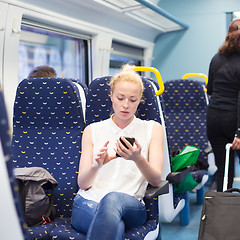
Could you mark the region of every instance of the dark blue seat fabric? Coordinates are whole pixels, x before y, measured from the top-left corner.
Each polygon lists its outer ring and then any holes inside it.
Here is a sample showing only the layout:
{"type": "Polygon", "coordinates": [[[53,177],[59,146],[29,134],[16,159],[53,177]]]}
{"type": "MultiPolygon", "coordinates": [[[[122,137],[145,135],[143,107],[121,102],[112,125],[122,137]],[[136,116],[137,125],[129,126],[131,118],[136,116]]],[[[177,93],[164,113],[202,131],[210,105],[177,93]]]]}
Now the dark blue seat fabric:
{"type": "MultiPolygon", "coordinates": [[[[88,93],[87,97],[86,120],[86,125],[90,124],[90,123],[103,120],[109,118],[112,112],[112,106],[110,98],[110,89],[107,83],[110,81],[110,77],[108,76],[106,77],[98,78],[90,84],[88,93]]],[[[153,87],[154,86],[149,79],[143,78],[145,88],[144,95],[144,102],[139,105],[137,113],[137,117],[148,120],[152,119],[161,123],[165,130],[165,116],[162,96],[156,97],[153,87]]],[[[162,221],[171,222],[175,217],[183,208],[185,203],[186,197],[186,193],[179,195],[174,195],[172,185],[170,185],[169,194],[166,194],[159,196],[160,200],[159,202],[161,206],[160,211],[160,218],[162,221]]],[[[165,160],[163,172],[163,180],[171,172],[171,168],[170,149],[168,143],[168,135],[169,134],[165,133],[164,148],[164,158],[165,160]]],[[[188,205],[181,215],[186,215],[180,219],[185,219],[184,222],[180,221],[181,225],[187,225],[189,221],[189,207],[188,205]]],[[[158,204],[157,200],[154,204],[158,204]]],[[[147,230],[144,232],[148,232],[147,230]]]]}
{"type": "MultiPolygon", "coordinates": [[[[165,82],[165,90],[163,96],[165,104],[166,124],[168,129],[169,139],[169,143],[171,148],[179,149],[183,149],[187,145],[192,145],[198,147],[200,150],[199,158],[197,159],[207,162],[207,156],[203,149],[208,148],[208,141],[206,133],[206,112],[207,104],[204,90],[204,86],[202,82],[196,80],[186,79],[179,79],[165,82]]],[[[200,169],[190,173],[199,184],[198,189],[202,189],[202,187],[206,182],[208,178],[208,174],[206,169],[200,169]]],[[[203,199],[198,199],[198,202],[201,203],[203,199]]],[[[200,198],[203,198],[203,194],[200,194],[200,198]]]]}
{"type": "Polygon", "coordinates": [[[11,143],[10,138],[11,138],[9,125],[8,120],[8,118],[6,110],[5,102],[1,86],[0,87],[0,113],[1,111],[0,118],[0,134],[1,140],[4,156],[8,156],[9,159],[10,157],[10,149],[11,143]]]}
{"type": "MultiPolygon", "coordinates": [[[[23,235],[23,230],[25,226],[25,221],[23,215],[23,214],[20,203],[18,197],[18,190],[17,185],[15,179],[13,175],[13,165],[11,159],[10,149],[11,145],[11,132],[9,126],[8,118],[6,109],[5,102],[1,86],[0,87],[0,138],[0,142],[1,146],[0,147],[3,151],[3,156],[0,156],[0,157],[4,157],[4,159],[0,159],[5,161],[8,174],[8,179],[11,186],[12,194],[12,195],[14,199],[15,206],[14,206],[17,212],[17,214],[19,218],[19,222],[22,229],[22,237],[23,235]]],[[[10,208],[10,204],[6,208],[10,208]]],[[[23,239],[20,236],[19,237],[19,239],[23,239]]]]}
{"type": "MultiPolygon", "coordinates": [[[[179,214],[180,216],[180,226],[184,226],[188,225],[190,221],[189,202],[188,198],[187,193],[184,193],[176,195],[174,192],[174,185],[170,183],[169,188],[169,194],[161,195],[159,196],[160,214],[160,221],[165,222],[172,222],[175,217],[179,214]],[[170,204],[173,203],[173,205],[170,204]]],[[[165,162],[164,160],[163,175],[163,179],[167,178],[168,174],[172,172],[172,167],[169,140],[168,128],[166,124],[166,120],[165,107],[164,99],[162,95],[159,95],[157,98],[158,106],[160,113],[161,120],[164,130],[164,156],[165,162]]],[[[149,79],[154,87],[155,93],[159,87],[158,83],[154,79],[149,79]]]]}
{"type": "MultiPolygon", "coordinates": [[[[110,117],[112,113],[112,105],[110,97],[110,87],[108,86],[111,76],[105,76],[107,77],[98,78],[91,82],[88,89],[86,108],[86,126],[93,122],[96,122],[104,120],[110,117]]],[[[144,88],[145,86],[144,95],[144,103],[140,103],[137,112],[136,116],[142,119],[147,120],[153,120],[157,121],[161,123],[160,115],[158,109],[157,100],[153,89],[151,84],[148,80],[144,78],[144,88]]]]}
{"type": "MultiPolygon", "coordinates": [[[[110,117],[112,112],[112,105],[110,97],[110,88],[108,84],[110,80],[110,76],[105,76],[107,77],[98,78],[91,82],[89,86],[87,98],[86,109],[86,125],[96,122],[104,120],[110,117]]],[[[158,220],[159,216],[158,211],[158,200],[159,199],[155,198],[150,200],[145,199],[145,203],[147,208],[148,217],[146,223],[142,226],[132,229],[126,231],[125,236],[126,239],[144,239],[150,232],[154,232],[152,239],[156,239],[158,232],[158,226],[159,228],[158,220]]],[[[157,99],[151,84],[147,79],[143,79],[145,89],[144,92],[144,103],[140,103],[137,112],[137,117],[147,120],[153,120],[161,122],[160,115],[158,110],[157,99]]]]}
{"type": "MultiPolygon", "coordinates": [[[[78,190],[77,179],[78,167],[81,151],[81,139],[83,130],[85,126],[83,115],[82,102],[77,86],[73,83],[71,79],[47,78],[37,78],[35,79],[25,79],[19,84],[14,105],[13,134],[12,145],[12,153],[13,163],[15,167],[32,167],[34,166],[43,167],[49,171],[58,182],[54,195],[54,205],[56,209],[56,217],[61,218],[65,217],[70,219],[73,200],[78,190]]],[[[27,229],[26,233],[29,239],[52,239],[51,232],[56,225],[54,220],[53,224],[48,224],[44,226],[35,226],[27,229]]]]}
{"type": "MultiPolygon", "coordinates": [[[[110,80],[110,76],[99,78],[90,83],[87,97],[86,120],[86,125],[91,124],[89,123],[100,121],[106,119],[110,117],[112,112],[112,105],[110,97],[110,89],[108,83],[110,80]]],[[[148,234],[154,233],[151,239],[156,239],[158,231],[159,225],[159,221],[158,198],[150,199],[144,199],[148,212],[147,210],[148,215],[147,222],[142,226],[132,229],[126,231],[125,236],[126,239],[148,239],[149,235],[148,234]]],[[[144,102],[139,104],[136,116],[140,118],[146,120],[154,120],[161,123],[161,120],[156,96],[154,91],[152,85],[148,79],[143,78],[143,81],[145,89],[143,94],[144,96],[144,102]]]]}
{"type": "Polygon", "coordinates": [[[55,226],[51,231],[50,236],[51,234],[51,238],[49,239],[66,240],[70,240],[75,239],[80,240],[84,240],[86,239],[86,235],[77,231],[72,227],[70,218],[63,218],[56,220],[55,226]]]}
{"type": "Polygon", "coordinates": [[[201,82],[194,80],[185,79],[185,80],[179,79],[181,80],[174,80],[165,82],[165,90],[163,96],[165,104],[166,122],[168,126],[170,146],[173,147],[182,149],[185,145],[193,145],[200,148],[199,160],[200,159],[207,161],[207,157],[204,150],[208,145],[208,140],[206,134],[206,110],[207,106],[203,86],[201,82]]]}

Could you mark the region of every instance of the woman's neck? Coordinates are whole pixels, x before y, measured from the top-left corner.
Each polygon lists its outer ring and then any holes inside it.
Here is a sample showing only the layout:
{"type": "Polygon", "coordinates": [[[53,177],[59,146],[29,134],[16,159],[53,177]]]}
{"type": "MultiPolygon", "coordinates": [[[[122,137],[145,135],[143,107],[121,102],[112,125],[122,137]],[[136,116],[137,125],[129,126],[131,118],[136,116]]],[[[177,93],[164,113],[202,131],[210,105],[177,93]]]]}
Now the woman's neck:
{"type": "Polygon", "coordinates": [[[123,119],[118,119],[113,113],[112,119],[113,121],[119,128],[124,129],[126,127],[133,121],[134,117],[133,115],[130,119],[122,120],[123,119]]]}

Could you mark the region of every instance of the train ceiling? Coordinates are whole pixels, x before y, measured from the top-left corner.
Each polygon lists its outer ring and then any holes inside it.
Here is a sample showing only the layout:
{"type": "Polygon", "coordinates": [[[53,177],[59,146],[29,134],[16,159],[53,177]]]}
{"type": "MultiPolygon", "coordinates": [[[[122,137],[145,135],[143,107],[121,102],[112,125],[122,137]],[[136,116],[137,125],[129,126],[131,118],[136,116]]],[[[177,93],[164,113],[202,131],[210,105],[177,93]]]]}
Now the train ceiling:
{"type": "Polygon", "coordinates": [[[154,42],[154,41],[158,35],[174,31],[184,30],[188,28],[188,26],[156,5],[155,5],[153,1],[141,0],[49,0],[9,0],[9,2],[17,2],[20,6],[21,3],[31,5],[40,9],[48,10],[89,23],[119,32],[148,41],[154,42]]]}

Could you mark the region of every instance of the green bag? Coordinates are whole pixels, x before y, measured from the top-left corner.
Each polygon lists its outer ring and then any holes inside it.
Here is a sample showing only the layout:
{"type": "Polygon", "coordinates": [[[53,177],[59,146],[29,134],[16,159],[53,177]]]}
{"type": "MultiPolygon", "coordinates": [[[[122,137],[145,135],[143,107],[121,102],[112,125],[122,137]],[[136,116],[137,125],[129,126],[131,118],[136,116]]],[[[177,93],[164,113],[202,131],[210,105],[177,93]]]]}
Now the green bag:
{"type": "MultiPolygon", "coordinates": [[[[172,169],[174,172],[179,171],[191,165],[194,165],[196,162],[198,158],[200,151],[200,149],[194,146],[188,145],[186,146],[185,146],[179,154],[173,157],[172,158],[172,169]]],[[[174,184],[174,193],[177,194],[185,193],[185,192],[193,190],[198,184],[193,178],[190,173],[188,173],[184,180],[180,183],[178,184],[174,184]]]]}
{"type": "Polygon", "coordinates": [[[171,158],[172,160],[172,171],[175,172],[182,169],[186,168],[187,166],[194,165],[196,162],[198,158],[200,151],[200,149],[194,146],[188,145],[184,147],[179,154],[171,158]]]}
{"type": "Polygon", "coordinates": [[[190,191],[194,189],[198,184],[194,179],[190,173],[188,173],[184,180],[180,183],[178,184],[174,184],[174,192],[176,195],[187,192],[188,191],[190,191]]]}

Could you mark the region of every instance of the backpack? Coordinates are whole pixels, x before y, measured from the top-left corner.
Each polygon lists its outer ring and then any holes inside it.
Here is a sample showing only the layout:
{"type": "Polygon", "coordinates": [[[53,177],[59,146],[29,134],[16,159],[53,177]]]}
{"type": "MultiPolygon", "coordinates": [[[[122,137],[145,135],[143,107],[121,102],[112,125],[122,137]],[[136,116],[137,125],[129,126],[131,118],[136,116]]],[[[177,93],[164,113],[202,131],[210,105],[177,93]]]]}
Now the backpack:
{"type": "Polygon", "coordinates": [[[58,184],[58,183],[49,172],[45,169],[41,167],[31,167],[27,168],[18,168],[14,169],[14,174],[19,186],[19,196],[22,206],[24,212],[25,220],[28,226],[33,226],[45,224],[52,222],[54,220],[56,212],[54,206],[54,189],[58,184]]]}

